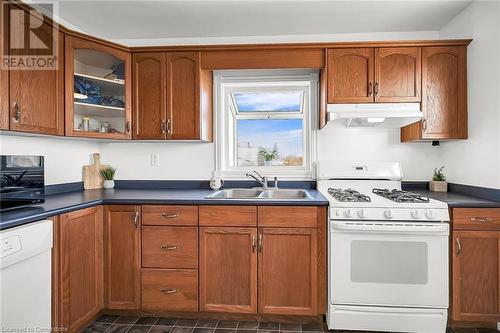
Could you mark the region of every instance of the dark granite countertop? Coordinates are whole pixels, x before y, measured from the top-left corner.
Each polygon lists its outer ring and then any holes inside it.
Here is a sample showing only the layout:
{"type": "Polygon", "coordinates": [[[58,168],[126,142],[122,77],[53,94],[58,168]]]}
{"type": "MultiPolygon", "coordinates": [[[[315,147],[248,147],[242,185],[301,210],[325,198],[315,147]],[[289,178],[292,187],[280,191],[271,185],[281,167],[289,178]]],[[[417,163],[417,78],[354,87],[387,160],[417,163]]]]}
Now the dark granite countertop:
{"type": "Polygon", "coordinates": [[[433,199],[445,202],[447,203],[449,207],[454,208],[500,208],[500,202],[488,200],[473,196],[460,193],[452,192],[433,192],[426,190],[414,190],[411,192],[419,193],[427,196],[433,199]]]}
{"type": "Polygon", "coordinates": [[[113,190],[93,190],[77,191],[50,195],[46,196],[45,203],[26,208],[22,208],[5,212],[0,214],[0,230],[9,228],[40,220],[49,217],[76,210],[103,204],[179,204],[202,205],[303,205],[324,206],[328,206],[328,200],[315,190],[308,189],[313,199],[285,200],[274,200],[258,199],[252,200],[246,199],[242,200],[230,199],[206,199],[205,197],[214,192],[206,189],[115,189],[113,190]]]}

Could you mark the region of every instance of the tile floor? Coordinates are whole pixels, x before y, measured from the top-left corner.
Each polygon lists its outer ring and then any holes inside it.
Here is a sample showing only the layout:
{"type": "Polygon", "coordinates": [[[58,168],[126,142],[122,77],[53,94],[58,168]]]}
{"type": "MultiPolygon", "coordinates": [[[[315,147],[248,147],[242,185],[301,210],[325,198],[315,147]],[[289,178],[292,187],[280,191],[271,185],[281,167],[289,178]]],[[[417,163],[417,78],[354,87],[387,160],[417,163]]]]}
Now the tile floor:
{"type": "MultiPolygon", "coordinates": [[[[325,323],[301,324],[268,322],[246,321],[199,319],[184,319],[168,318],[125,316],[103,315],[82,332],[85,333],[296,333],[300,332],[311,333],[328,332],[325,323]]],[[[493,329],[475,328],[448,328],[446,333],[498,333],[498,331],[493,329]]],[[[340,333],[349,332],[336,330],[331,332],[340,333]]],[[[358,331],[355,333],[371,333],[358,331]]]]}

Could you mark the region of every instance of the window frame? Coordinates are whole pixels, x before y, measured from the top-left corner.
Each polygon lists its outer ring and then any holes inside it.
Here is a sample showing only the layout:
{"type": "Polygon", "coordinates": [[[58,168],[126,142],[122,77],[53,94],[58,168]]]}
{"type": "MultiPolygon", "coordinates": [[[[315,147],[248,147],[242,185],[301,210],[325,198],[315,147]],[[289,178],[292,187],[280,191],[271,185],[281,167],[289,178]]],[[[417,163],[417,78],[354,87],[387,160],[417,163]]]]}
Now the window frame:
{"type": "Polygon", "coordinates": [[[314,179],[314,165],[316,161],[316,137],[319,94],[319,75],[317,71],[311,70],[245,70],[231,71],[214,71],[214,104],[216,112],[215,141],[215,167],[218,174],[227,179],[245,179],[248,171],[255,170],[265,176],[277,176],[283,179],[303,179],[307,180],[314,179]],[[302,119],[303,166],[237,166],[237,119],[271,119],[302,119]],[[259,90],[267,92],[271,92],[302,91],[302,112],[268,111],[243,111],[237,114],[232,94],[236,92],[249,91],[247,92],[259,91],[259,90]]]}

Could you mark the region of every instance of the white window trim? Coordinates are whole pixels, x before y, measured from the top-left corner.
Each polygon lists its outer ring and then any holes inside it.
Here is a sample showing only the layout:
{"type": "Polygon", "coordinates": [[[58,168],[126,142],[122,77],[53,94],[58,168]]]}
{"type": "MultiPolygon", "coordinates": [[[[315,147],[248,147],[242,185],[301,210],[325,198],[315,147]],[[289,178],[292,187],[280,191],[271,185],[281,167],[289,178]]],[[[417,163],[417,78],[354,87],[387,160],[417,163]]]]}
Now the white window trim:
{"type": "MultiPolygon", "coordinates": [[[[214,105],[216,113],[215,118],[215,162],[216,172],[226,179],[246,179],[246,173],[254,169],[265,176],[277,176],[281,179],[312,180],[315,176],[315,165],[317,158],[317,128],[319,108],[319,75],[317,71],[309,70],[262,70],[240,71],[214,71],[214,105]],[[265,167],[259,166],[251,167],[241,167],[231,166],[230,156],[234,156],[229,153],[230,146],[227,139],[236,133],[229,133],[235,128],[234,124],[228,125],[229,117],[224,114],[225,108],[229,106],[228,100],[230,93],[236,89],[240,91],[250,83],[255,87],[267,87],[271,86],[286,90],[299,87],[308,87],[304,91],[304,97],[303,102],[308,104],[303,106],[303,129],[305,133],[304,148],[304,166],[298,167],[282,166],[265,167]]],[[[279,114],[273,113],[273,119],[297,117],[298,113],[287,113],[279,114]]],[[[256,117],[256,113],[248,112],[240,113],[238,117],[252,119],[256,117]]],[[[231,153],[236,155],[236,150],[231,153]]]]}

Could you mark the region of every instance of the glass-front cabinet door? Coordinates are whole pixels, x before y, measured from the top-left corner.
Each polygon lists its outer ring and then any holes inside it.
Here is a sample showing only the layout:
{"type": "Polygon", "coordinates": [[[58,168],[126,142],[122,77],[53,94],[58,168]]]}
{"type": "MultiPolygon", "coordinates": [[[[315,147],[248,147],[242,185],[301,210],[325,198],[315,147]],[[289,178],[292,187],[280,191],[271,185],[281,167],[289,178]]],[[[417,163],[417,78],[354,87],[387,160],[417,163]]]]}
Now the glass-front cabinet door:
{"type": "Polygon", "coordinates": [[[65,41],[66,49],[66,135],[73,136],[118,139],[126,139],[131,138],[131,58],[130,53],[125,50],[75,37],[67,36],[65,41]]]}

